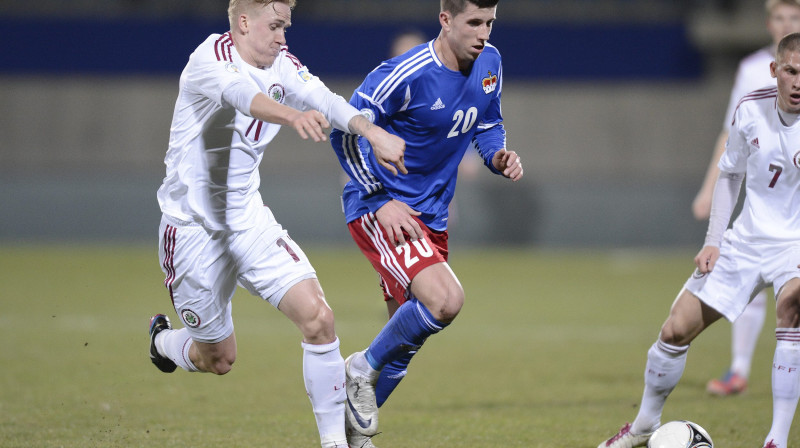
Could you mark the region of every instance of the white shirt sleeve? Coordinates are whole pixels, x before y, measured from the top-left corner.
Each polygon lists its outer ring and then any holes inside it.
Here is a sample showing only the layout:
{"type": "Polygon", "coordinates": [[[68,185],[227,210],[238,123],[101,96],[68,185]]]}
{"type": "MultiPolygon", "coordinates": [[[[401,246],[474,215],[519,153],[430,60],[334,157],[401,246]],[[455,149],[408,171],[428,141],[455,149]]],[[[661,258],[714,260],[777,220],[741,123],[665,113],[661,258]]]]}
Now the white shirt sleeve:
{"type": "Polygon", "coordinates": [[[360,113],[356,109],[340,96],[330,91],[327,87],[314,89],[306,98],[306,104],[312,108],[321,112],[330,122],[332,126],[349,134],[349,123],[352,118],[360,113]]]}
{"type": "Polygon", "coordinates": [[[721,243],[724,232],[727,228],[747,169],[747,161],[749,154],[749,148],[740,128],[743,122],[742,108],[736,110],[735,123],[730,130],[725,151],[721,157],[718,165],[720,173],[713,192],[708,231],[705,240],[705,245],[719,247],[721,243]]]}
{"type": "Polygon", "coordinates": [[[230,83],[222,92],[223,105],[228,105],[232,106],[238,111],[247,116],[251,116],[251,108],[253,100],[260,91],[257,86],[243,79],[230,83]]]}
{"type": "Polygon", "coordinates": [[[321,112],[334,127],[343,131],[349,132],[348,124],[353,117],[359,114],[358,110],[353,107],[342,97],[330,91],[320,79],[309,72],[308,68],[300,63],[297,58],[287,52],[282,52],[281,56],[276,60],[281,80],[285,85],[287,93],[286,100],[287,104],[300,110],[308,110],[313,109],[321,112]]]}
{"type": "Polygon", "coordinates": [[[708,230],[706,236],[704,246],[709,246],[720,247],[723,235],[728,225],[736,203],[744,176],[743,174],[737,173],[720,172],[713,194],[708,230]]]}
{"type": "MultiPolygon", "coordinates": [[[[243,75],[235,65],[229,62],[216,60],[213,56],[213,49],[209,50],[208,40],[192,54],[182,77],[188,90],[209,99],[224,107],[223,93],[230,84],[244,80],[243,75]]],[[[249,113],[249,104],[247,109],[249,113]]]]}
{"type": "Polygon", "coordinates": [[[750,153],[748,143],[745,138],[741,128],[745,120],[744,111],[740,108],[735,110],[735,124],[731,127],[726,144],[726,149],[718,163],[719,170],[723,172],[744,174],[747,170],[747,160],[750,153]]]}
{"type": "Polygon", "coordinates": [[[765,87],[775,85],[775,80],[770,76],[769,64],[773,58],[769,47],[765,47],[747,56],[741,60],[738,66],[727,109],[725,115],[723,125],[723,130],[730,131],[733,115],[739,102],[744,96],[753,91],[765,87]]]}

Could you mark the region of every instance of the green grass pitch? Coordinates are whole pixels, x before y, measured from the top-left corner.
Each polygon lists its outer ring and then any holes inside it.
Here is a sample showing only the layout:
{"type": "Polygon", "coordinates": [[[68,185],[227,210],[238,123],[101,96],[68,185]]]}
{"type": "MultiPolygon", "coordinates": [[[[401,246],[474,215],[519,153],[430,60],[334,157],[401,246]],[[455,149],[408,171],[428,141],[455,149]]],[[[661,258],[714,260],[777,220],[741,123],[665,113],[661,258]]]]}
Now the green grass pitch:
{"type": "MultiPolygon", "coordinates": [[[[240,354],[232,372],[222,377],[178,371],[170,375],[158,372],[147,359],[147,326],[150,315],[163,311],[177,322],[164,286],[154,246],[7,246],[0,249],[0,328],[0,447],[318,447],[318,437],[302,381],[300,337],[295,327],[272,307],[240,290],[234,300],[234,317],[240,354]]],[[[446,331],[429,339],[410,367],[408,376],[381,411],[381,432],[374,440],[379,447],[594,447],[634,417],[641,393],[644,359],[675,295],[692,268],[693,249],[659,252],[455,249],[450,262],[462,282],[468,299],[459,317],[446,331]]],[[[706,380],[721,373],[730,360],[730,325],[718,323],[694,342],[683,379],[667,404],[663,420],[688,419],[702,424],[721,448],[760,446],[771,421],[770,367],[774,345],[774,313],[771,309],[758,345],[749,392],[737,398],[710,398],[704,391],[706,380]]],[[[385,321],[374,271],[354,248],[306,248],[336,316],[343,356],[365,347],[385,321]]],[[[800,444],[800,430],[795,428],[790,444],[800,444]]]]}

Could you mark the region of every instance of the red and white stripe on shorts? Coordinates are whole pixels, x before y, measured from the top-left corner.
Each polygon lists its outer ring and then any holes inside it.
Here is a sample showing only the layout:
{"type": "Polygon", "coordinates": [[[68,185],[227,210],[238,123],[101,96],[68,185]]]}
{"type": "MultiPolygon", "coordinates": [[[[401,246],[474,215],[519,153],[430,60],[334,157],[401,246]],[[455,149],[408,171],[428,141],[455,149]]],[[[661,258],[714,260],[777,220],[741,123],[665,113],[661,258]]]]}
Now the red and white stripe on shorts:
{"type": "Polygon", "coordinates": [[[404,232],[407,244],[397,247],[388,240],[388,236],[372,212],[348,223],[348,227],[352,237],[362,252],[367,258],[381,277],[381,285],[384,291],[384,299],[388,301],[393,298],[400,304],[404,303],[410,296],[409,286],[414,277],[425,268],[437,263],[446,262],[448,257],[448,231],[438,232],[430,229],[416,217],[415,218],[423,232],[425,238],[409,242],[409,235],[404,232]]]}

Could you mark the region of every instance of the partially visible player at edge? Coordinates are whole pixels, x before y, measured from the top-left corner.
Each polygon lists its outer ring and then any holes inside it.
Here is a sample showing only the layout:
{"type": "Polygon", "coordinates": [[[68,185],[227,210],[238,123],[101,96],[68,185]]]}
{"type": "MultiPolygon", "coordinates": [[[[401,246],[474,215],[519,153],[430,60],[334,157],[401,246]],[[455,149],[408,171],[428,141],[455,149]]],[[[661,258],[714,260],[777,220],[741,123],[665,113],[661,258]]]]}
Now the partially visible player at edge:
{"type": "Polygon", "coordinates": [[[308,258],[264,205],[258,190],[260,182],[258,167],[268,144],[283,125],[290,125],[303,138],[321,142],[326,139],[322,129],[330,125],[361,135],[370,142],[371,154],[387,172],[405,171],[403,163],[404,141],[369,122],[341,97],[333,93],[286,49],[285,31],[290,25],[294,0],[230,0],[228,12],[231,31],[209,36],[192,54],[182,74],[171,127],[169,146],[165,159],[166,175],[157,195],[162,214],[160,229],[159,256],[173,306],[185,327],[173,330],[166,315],[159,314],[150,319],[150,359],[163,372],[172,372],[179,366],[188,372],[228,373],[237,353],[230,303],[238,284],[274,306],[296,324],[303,336],[303,376],[323,448],[347,446],[344,423],[345,383],[344,365],[334,327],[334,318],[308,258]]]}
{"type": "Polygon", "coordinates": [[[645,385],[638,414],[632,424],[627,424],[614,436],[600,444],[598,448],[628,448],[645,446],[652,433],[660,426],[663,409],[667,398],[682,376],[690,343],[709,326],[722,317],[732,321],[744,310],[755,292],[771,284],[776,292],[776,344],[772,372],[773,410],[772,426],[763,444],[763,448],[786,448],[790,429],[800,394],[800,255],[800,32],[783,37],[778,46],[775,60],[768,67],[778,86],[757,90],[743,97],[735,111],[725,152],[719,163],[720,174],[714,190],[708,231],[703,247],[694,259],[697,270],[687,281],[673,304],[657,340],[648,351],[644,379],[645,385]],[[745,174],[747,179],[743,209],[730,230],[726,230],[745,174]]]}
{"type": "MultiPolygon", "coordinates": [[[[354,353],[346,361],[348,407],[346,421],[349,445],[359,447],[374,447],[371,438],[378,431],[378,410],[405,375],[409,362],[428,337],[442,330],[455,319],[464,302],[464,290],[448,264],[448,205],[453,197],[459,163],[472,142],[491,172],[517,181],[524,175],[520,158],[514,151],[508,151],[501,113],[502,67],[499,51],[487,43],[495,20],[498,0],[442,0],[439,18],[441,29],[439,36],[379,65],[356,90],[349,102],[377,124],[406,140],[405,160],[408,174],[392,176],[375,162],[369,142],[352,134],[335,130],[331,134],[331,141],[343,167],[352,180],[344,187],[343,200],[346,222],[356,243],[379,274],[390,320],[365,351],[354,353]]],[[[513,208],[513,196],[506,202],[513,208]]]]}
{"type": "MultiPolygon", "coordinates": [[[[723,127],[717,139],[712,157],[701,188],[692,204],[692,210],[696,219],[705,220],[709,218],[711,200],[714,186],[719,173],[717,165],[724,151],[734,111],[741,98],[748,93],[759,88],[775,85],[775,79],[770,76],[769,64],[774,58],[776,48],[782,37],[794,32],[800,32],[800,0],[767,0],[765,4],[766,18],[766,27],[772,39],[771,45],[760,49],[742,59],[738,67],[727,110],[723,122],[723,127]]],[[[731,364],[722,377],[710,380],[707,385],[707,391],[712,394],[723,396],[738,394],[744,391],[747,387],[753,356],[767,313],[767,291],[762,289],[731,326],[731,364]]]]}

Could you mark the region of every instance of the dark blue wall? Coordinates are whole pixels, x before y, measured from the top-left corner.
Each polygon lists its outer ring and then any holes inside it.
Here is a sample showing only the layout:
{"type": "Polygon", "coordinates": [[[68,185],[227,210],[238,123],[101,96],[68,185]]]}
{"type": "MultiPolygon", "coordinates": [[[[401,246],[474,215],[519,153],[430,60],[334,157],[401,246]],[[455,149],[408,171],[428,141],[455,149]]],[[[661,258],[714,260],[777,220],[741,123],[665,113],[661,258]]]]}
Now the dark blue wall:
{"type": "MultiPolygon", "coordinates": [[[[505,76],[509,79],[556,80],[663,80],[698,78],[702,73],[702,59],[689,41],[684,23],[592,23],[584,24],[566,23],[522,24],[498,22],[490,41],[499,48],[504,57],[505,76]]],[[[13,19],[0,17],[0,33],[11,38],[0,49],[0,74],[87,75],[177,75],[182,69],[191,51],[211,33],[227,31],[227,21],[192,20],[52,19],[13,19]]],[[[316,74],[322,76],[362,77],[385,58],[392,36],[409,27],[409,23],[352,23],[305,21],[296,19],[288,34],[289,48],[316,74]]],[[[439,31],[435,23],[414,26],[433,37],[439,31]]]]}

